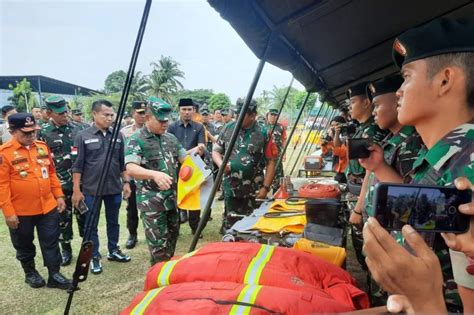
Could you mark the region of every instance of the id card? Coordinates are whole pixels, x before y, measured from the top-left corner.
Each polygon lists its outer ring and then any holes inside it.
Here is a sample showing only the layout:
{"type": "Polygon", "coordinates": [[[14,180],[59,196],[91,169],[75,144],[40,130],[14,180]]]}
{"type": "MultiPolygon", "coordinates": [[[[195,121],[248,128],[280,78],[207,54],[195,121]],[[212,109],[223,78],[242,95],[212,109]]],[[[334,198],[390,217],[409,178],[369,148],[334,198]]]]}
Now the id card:
{"type": "Polygon", "coordinates": [[[41,172],[43,180],[44,179],[48,179],[49,177],[49,173],[47,167],[41,167],[41,172]]]}

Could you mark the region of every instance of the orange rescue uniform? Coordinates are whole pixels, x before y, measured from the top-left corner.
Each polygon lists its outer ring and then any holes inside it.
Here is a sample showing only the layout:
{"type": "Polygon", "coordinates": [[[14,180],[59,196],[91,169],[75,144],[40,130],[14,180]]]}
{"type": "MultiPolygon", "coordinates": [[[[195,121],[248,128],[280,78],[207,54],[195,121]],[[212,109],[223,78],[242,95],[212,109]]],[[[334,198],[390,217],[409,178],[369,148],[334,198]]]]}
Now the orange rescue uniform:
{"type": "Polygon", "coordinates": [[[334,163],[333,168],[334,171],[338,173],[344,173],[349,163],[347,145],[343,144],[339,147],[334,147],[333,141],[331,141],[326,144],[323,144],[321,147],[323,155],[327,155],[331,150],[333,152],[333,156],[338,157],[338,163],[334,163]]]}
{"type": "Polygon", "coordinates": [[[64,195],[59,181],[57,177],[53,161],[46,143],[41,141],[36,141],[28,148],[21,145],[16,139],[13,139],[0,147],[0,206],[6,218],[13,215],[20,216],[31,216],[35,215],[46,214],[53,210],[57,207],[56,199],[64,195]]]}

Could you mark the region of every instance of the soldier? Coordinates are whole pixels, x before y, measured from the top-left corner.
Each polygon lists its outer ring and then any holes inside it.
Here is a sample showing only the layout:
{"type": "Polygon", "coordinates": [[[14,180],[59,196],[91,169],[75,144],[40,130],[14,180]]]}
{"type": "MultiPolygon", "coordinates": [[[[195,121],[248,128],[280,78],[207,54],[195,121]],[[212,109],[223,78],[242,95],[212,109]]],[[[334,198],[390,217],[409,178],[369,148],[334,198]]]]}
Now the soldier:
{"type": "Polygon", "coordinates": [[[213,143],[215,143],[217,139],[217,132],[214,123],[210,122],[209,119],[210,112],[208,108],[206,106],[202,106],[200,110],[201,117],[202,121],[202,123],[205,129],[206,147],[207,151],[211,154],[212,150],[213,143]]]}
{"type": "Polygon", "coordinates": [[[50,96],[44,101],[48,109],[49,122],[43,125],[38,135],[38,139],[45,141],[49,148],[56,168],[56,172],[61,184],[66,203],[66,209],[60,215],[60,241],[62,249],[62,266],[70,265],[72,258],[72,253],[71,242],[73,238],[73,230],[72,221],[73,213],[75,213],[79,228],[79,233],[81,237],[83,236],[84,222],[84,218],[77,210],[73,210],[71,199],[73,187],[71,169],[74,156],[76,152],[72,150],[74,144],[73,135],[75,126],[67,119],[67,108],[65,98],[58,96],[50,96]]]}
{"type": "MultiPolygon", "coordinates": [[[[275,172],[275,165],[278,154],[273,154],[278,150],[273,142],[269,141],[267,133],[259,127],[256,121],[257,109],[257,105],[256,101],[252,99],[246,113],[236,142],[232,150],[228,164],[225,167],[225,173],[223,181],[223,189],[225,201],[225,208],[223,221],[221,229],[222,234],[243,216],[248,215],[255,209],[256,205],[255,199],[265,199],[270,189],[275,172]],[[255,180],[261,166],[260,161],[266,158],[266,169],[264,181],[262,187],[258,187],[255,180]]],[[[236,122],[230,122],[223,127],[218,139],[213,148],[213,159],[217,166],[221,168],[223,156],[228,149],[228,145],[236,122]]],[[[237,105],[237,109],[239,113],[243,105],[243,100],[238,98],[237,105]]]]}
{"type": "Polygon", "coordinates": [[[137,132],[133,134],[127,146],[125,161],[128,173],[137,180],[137,192],[138,208],[140,212],[151,257],[151,264],[169,260],[174,254],[179,231],[179,217],[176,205],[176,190],[178,163],[182,163],[186,155],[186,151],[175,136],[167,132],[169,118],[172,107],[159,98],[151,98],[145,113],[145,126],[137,132]]]}
{"type": "MultiPolygon", "coordinates": [[[[130,184],[131,194],[127,202],[127,228],[129,231],[129,236],[126,242],[126,248],[131,249],[135,247],[138,239],[137,237],[138,221],[138,213],[136,199],[136,185],[135,181],[131,178],[130,184]]],[[[127,142],[133,134],[138,131],[143,127],[145,121],[145,117],[146,101],[134,101],[132,104],[132,114],[134,121],[134,123],[125,127],[121,129],[121,131],[127,142]]]]}
{"type": "MultiPolygon", "coordinates": [[[[474,183],[474,97],[473,83],[474,73],[474,19],[470,17],[458,21],[442,18],[403,33],[394,41],[392,53],[396,64],[401,70],[404,81],[397,93],[399,98],[398,119],[402,124],[413,125],[419,133],[425,145],[420,152],[409,175],[411,183],[427,185],[451,186],[456,178],[464,176],[474,183]]],[[[396,279],[404,281],[402,289],[416,309],[429,300],[434,302],[429,306],[437,306],[431,310],[419,308],[418,312],[443,312],[442,308],[436,302],[440,300],[441,285],[448,310],[456,311],[461,308],[451,273],[451,261],[453,271],[463,303],[465,313],[474,312],[473,298],[474,277],[468,274],[465,268],[467,259],[465,255],[451,249],[449,255],[438,233],[432,246],[440,261],[443,272],[444,283],[427,283],[428,288],[439,288],[439,291],[420,289],[417,285],[418,275],[408,274],[404,268],[392,268],[385,270],[374,269],[375,274],[395,280],[389,273],[396,270],[397,274],[396,279]],[[416,292],[412,291],[412,286],[417,286],[416,292]]],[[[384,159],[376,158],[371,166],[381,181],[402,182],[403,178],[378,165],[384,159]]],[[[381,251],[374,243],[369,242],[368,263],[371,269],[377,264],[387,265],[381,261],[382,256],[392,258],[393,253],[378,256],[381,251]]],[[[411,263],[410,254],[399,250],[398,246],[392,246],[393,252],[397,252],[397,261],[391,261],[390,265],[411,263]]],[[[431,279],[441,279],[431,272],[427,276],[431,279]]],[[[373,240],[374,233],[367,233],[368,237],[373,240]]],[[[459,239],[467,236],[460,234],[459,239]]],[[[388,284],[382,280],[382,286],[388,284]]],[[[428,270],[425,263],[423,269],[428,270]]]]}
{"type": "MultiPolygon", "coordinates": [[[[418,153],[422,146],[422,141],[420,137],[413,126],[402,126],[397,118],[397,105],[398,107],[396,92],[403,82],[403,78],[398,74],[394,74],[383,78],[374,82],[369,83],[366,88],[367,92],[367,97],[374,103],[374,119],[380,129],[391,131],[379,145],[374,144],[371,149],[382,152],[384,160],[384,165],[391,168],[396,173],[405,178],[411,170],[418,153]]],[[[368,216],[374,216],[373,209],[373,201],[375,186],[378,181],[373,173],[371,168],[364,164],[366,158],[359,162],[365,168],[368,175],[368,186],[366,194],[360,196],[364,199],[362,215],[354,214],[362,218],[365,223],[367,220],[368,216]]],[[[375,306],[386,304],[387,295],[378,288],[375,283],[371,283],[371,304],[375,306]]],[[[394,233],[395,238],[400,238],[399,233],[394,233]]]]}
{"type": "MultiPolygon", "coordinates": [[[[195,102],[189,98],[183,98],[178,101],[180,119],[177,121],[169,125],[168,132],[174,135],[180,142],[187,152],[189,154],[196,152],[203,156],[205,152],[205,129],[202,124],[192,120],[195,113],[195,102]]],[[[181,223],[185,223],[187,220],[187,216],[189,216],[189,225],[193,234],[194,234],[198,226],[200,218],[200,210],[187,211],[186,209],[180,209],[180,219],[181,223]]]]}
{"type": "Polygon", "coordinates": [[[53,288],[68,289],[71,283],[60,272],[61,256],[58,243],[59,233],[59,219],[58,212],[64,212],[66,205],[60,183],[56,175],[53,160],[45,142],[35,141],[37,127],[33,116],[28,113],[18,113],[8,116],[9,128],[13,137],[10,141],[0,147],[0,207],[3,211],[9,230],[12,243],[16,251],[16,257],[20,261],[25,273],[25,282],[34,288],[44,287],[45,282],[35,267],[35,247],[33,243],[35,226],[37,231],[39,242],[43,256],[44,264],[48,269],[49,275],[47,286],[53,288]]]}
{"type": "Polygon", "coordinates": [[[17,113],[16,108],[12,105],[6,105],[1,108],[2,118],[4,119],[4,123],[0,126],[0,145],[8,142],[12,137],[9,131],[8,118],[11,115],[17,113]]]}
{"type": "MultiPolygon", "coordinates": [[[[353,138],[367,138],[376,143],[380,143],[389,132],[383,131],[375,124],[372,114],[373,110],[373,104],[367,96],[366,91],[367,82],[361,82],[347,89],[346,94],[350,103],[350,114],[352,118],[360,123],[352,137],[353,138]]],[[[362,250],[363,241],[362,236],[362,220],[361,216],[363,207],[363,198],[359,198],[351,214],[349,220],[352,224],[351,229],[351,236],[357,258],[363,269],[367,270],[362,250]]],[[[349,187],[359,185],[363,185],[359,195],[364,196],[368,185],[368,176],[366,176],[365,170],[357,160],[349,160],[347,172],[347,179],[349,187]]],[[[341,146],[339,137],[334,139],[334,147],[337,148],[341,146]]]]}
{"type": "MultiPolygon", "coordinates": [[[[275,144],[278,151],[273,154],[278,154],[278,152],[282,152],[284,146],[286,142],[286,130],[281,124],[276,122],[279,110],[276,108],[271,108],[266,115],[265,120],[266,122],[265,127],[268,134],[268,138],[272,137],[273,141],[275,144]],[[273,135],[271,133],[273,129],[273,135]]],[[[280,179],[284,177],[283,168],[283,163],[279,164],[281,165],[276,166],[275,177],[271,186],[274,193],[278,190],[280,183],[280,179]]]]}
{"type": "Polygon", "coordinates": [[[31,110],[32,115],[34,116],[36,121],[40,120],[42,118],[41,109],[40,107],[36,106],[34,106],[31,110]]]}
{"type": "Polygon", "coordinates": [[[216,129],[216,134],[219,134],[224,124],[223,119],[223,115],[222,117],[221,110],[219,109],[215,109],[214,112],[214,122],[213,122],[216,129]]]}
{"type": "Polygon", "coordinates": [[[221,110],[224,125],[234,120],[233,119],[234,113],[232,109],[228,108],[225,108],[221,110]]]}
{"type": "Polygon", "coordinates": [[[41,108],[41,113],[42,117],[41,119],[37,121],[37,123],[41,128],[43,124],[48,123],[49,120],[48,109],[46,105],[42,105],[41,108]]]}

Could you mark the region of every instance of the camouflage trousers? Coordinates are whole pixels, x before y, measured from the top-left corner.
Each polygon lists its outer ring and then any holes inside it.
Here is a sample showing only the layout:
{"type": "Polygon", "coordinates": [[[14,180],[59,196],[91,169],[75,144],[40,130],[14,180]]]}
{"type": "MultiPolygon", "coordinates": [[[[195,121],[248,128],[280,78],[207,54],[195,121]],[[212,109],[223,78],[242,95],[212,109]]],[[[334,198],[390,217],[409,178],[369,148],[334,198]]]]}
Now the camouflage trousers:
{"type": "Polygon", "coordinates": [[[271,187],[274,193],[279,189],[280,185],[280,179],[284,177],[284,173],[282,163],[280,163],[275,172],[275,174],[271,187]]]}
{"type": "Polygon", "coordinates": [[[63,212],[59,214],[60,218],[59,224],[60,228],[60,233],[59,240],[62,246],[71,242],[73,238],[73,213],[76,219],[78,226],[80,236],[83,237],[84,233],[85,220],[85,216],[77,212],[77,210],[74,210],[72,206],[72,200],[71,202],[72,192],[70,191],[63,191],[65,195],[66,208],[63,212]]]}
{"type": "Polygon", "coordinates": [[[158,196],[156,196],[148,200],[139,202],[138,207],[145,231],[145,236],[151,257],[150,261],[152,265],[162,261],[168,261],[174,254],[179,233],[180,224],[179,223],[179,214],[176,206],[175,199],[171,197],[164,200],[158,196]]]}
{"type": "Polygon", "coordinates": [[[222,226],[221,230],[227,230],[231,228],[235,223],[243,218],[243,216],[246,216],[252,213],[252,212],[256,207],[255,197],[243,198],[239,198],[229,197],[225,196],[225,206],[224,210],[222,226]]]}

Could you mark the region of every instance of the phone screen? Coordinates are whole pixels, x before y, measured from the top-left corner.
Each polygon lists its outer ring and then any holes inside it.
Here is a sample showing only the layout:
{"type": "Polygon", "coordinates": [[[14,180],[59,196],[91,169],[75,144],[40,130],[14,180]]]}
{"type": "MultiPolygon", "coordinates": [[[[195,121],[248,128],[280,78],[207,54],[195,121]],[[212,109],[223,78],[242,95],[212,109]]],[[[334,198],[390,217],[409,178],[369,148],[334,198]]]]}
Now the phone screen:
{"type": "Polygon", "coordinates": [[[81,200],[76,208],[80,214],[85,214],[88,210],[89,212],[89,210],[85,202],[83,201],[85,200],[81,200]]]}
{"type": "Polygon", "coordinates": [[[360,159],[367,158],[370,156],[370,152],[368,148],[371,144],[370,140],[365,138],[351,138],[353,139],[348,139],[348,151],[349,159],[360,159]]]}
{"type": "Polygon", "coordinates": [[[414,185],[409,185],[389,184],[381,183],[376,186],[374,202],[375,217],[383,227],[389,230],[399,230],[406,224],[410,224],[414,229],[423,231],[463,233],[469,228],[470,217],[459,212],[458,207],[459,205],[471,202],[472,194],[471,190],[458,190],[453,187],[445,187],[414,185]]]}

